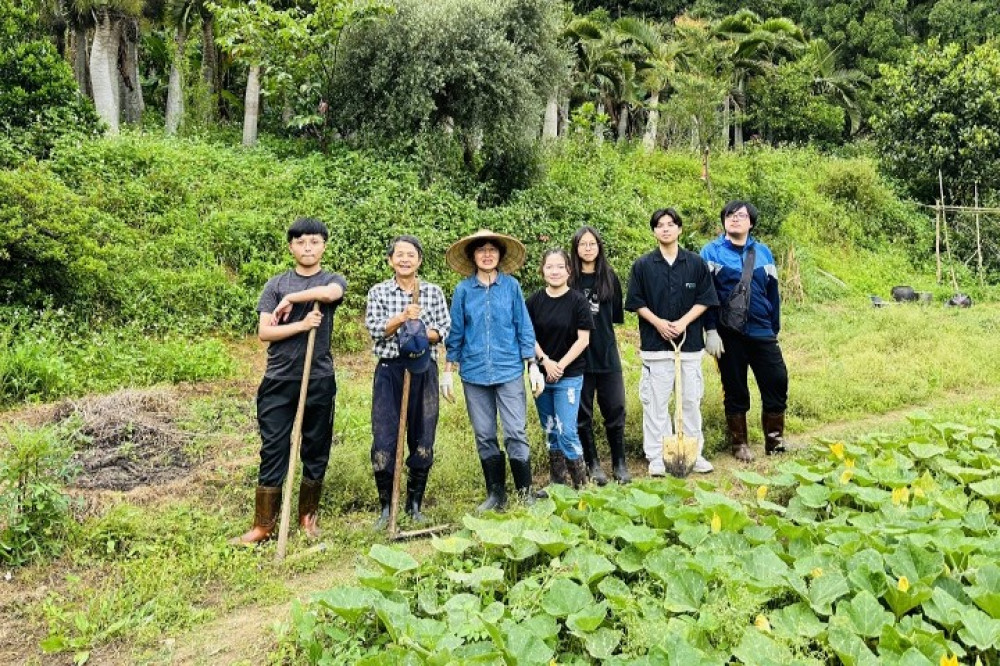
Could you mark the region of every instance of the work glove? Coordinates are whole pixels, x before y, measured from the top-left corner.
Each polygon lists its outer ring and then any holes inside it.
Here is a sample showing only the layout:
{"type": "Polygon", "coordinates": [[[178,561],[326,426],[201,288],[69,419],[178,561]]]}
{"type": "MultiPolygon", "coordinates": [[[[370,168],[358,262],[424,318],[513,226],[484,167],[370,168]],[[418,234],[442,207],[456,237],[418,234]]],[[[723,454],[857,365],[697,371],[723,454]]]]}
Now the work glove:
{"type": "Polygon", "coordinates": [[[719,360],[725,351],[721,338],[716,330],[706,330],[705,341],[705,349],[708,354],[719,360]]]}
{"type": "Polygon", "coordinates": [[[536,364],[529,364],[529,382],[533,396],[537,398],[543,391],[545,387],[545,380],[543,375],[536,364]]]}
{"type": "Polygon", "coordinates": [[[444,371],[442,374],[439,384],[439,389],[441,396],[449,402],[454,402],[454,388],[453,371],[444,371]]]}

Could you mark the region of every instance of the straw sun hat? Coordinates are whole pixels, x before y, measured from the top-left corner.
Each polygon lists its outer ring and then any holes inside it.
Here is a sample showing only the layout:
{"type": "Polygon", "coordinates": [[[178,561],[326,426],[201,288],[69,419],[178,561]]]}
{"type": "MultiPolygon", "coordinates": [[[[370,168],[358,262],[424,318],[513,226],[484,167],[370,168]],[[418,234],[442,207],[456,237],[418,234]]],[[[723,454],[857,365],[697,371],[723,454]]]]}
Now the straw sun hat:
{"type": "Polygon", "coordinates": [[[518,240],[510,236],[483,229],[476,232],[457,241],[449,247],[446,253],[446,261],[452,269],[466,276],[472,275],[476,270],[476,266],[466,253],[466,249],[469,245],[478,241],[486,240],[495,246],[504,248],[503,256],[498,267],[500,271],[509,274],[519,269],[524,264],[526,253],[525,246],[518,240]]]}

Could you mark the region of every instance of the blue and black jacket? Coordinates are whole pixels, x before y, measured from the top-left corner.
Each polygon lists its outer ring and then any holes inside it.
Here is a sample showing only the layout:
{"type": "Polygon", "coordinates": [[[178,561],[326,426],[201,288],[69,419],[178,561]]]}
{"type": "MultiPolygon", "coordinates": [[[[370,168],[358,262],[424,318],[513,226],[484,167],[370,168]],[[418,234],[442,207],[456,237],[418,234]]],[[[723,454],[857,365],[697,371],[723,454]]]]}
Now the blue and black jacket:
{"type": "MultiPolygon", "coordinates": [[[[755,248],[755,264],[751,281],[751,294],[747,321],[740,333],[752,338],[776,338],[780,330],[780,303],[777,270],[772,253],[767,246],[749,236],[744,247],[735,246],[724,234],[701,249],[701,256],[706,262],[712,275],[720,303],[724,303],[741,280],[745,253],[751,247],[755,248]]],[[[718,313],[716,308],[705,313],[705,328],[711,330],[717,327],[718,313]]]]}

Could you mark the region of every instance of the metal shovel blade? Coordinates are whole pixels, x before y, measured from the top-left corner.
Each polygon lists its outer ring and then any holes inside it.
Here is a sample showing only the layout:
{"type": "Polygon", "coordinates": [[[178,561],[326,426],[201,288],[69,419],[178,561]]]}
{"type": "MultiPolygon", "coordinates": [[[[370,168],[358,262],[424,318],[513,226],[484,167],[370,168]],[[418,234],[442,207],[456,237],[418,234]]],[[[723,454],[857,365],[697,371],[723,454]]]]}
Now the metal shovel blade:
{"type": "Polygon", "coordinates": [[[676,478],[685,478],[692,472],[698,455],[698,442],[681,433],[664,437],[662,442],[664,463],[666,471],[676,478]]]}

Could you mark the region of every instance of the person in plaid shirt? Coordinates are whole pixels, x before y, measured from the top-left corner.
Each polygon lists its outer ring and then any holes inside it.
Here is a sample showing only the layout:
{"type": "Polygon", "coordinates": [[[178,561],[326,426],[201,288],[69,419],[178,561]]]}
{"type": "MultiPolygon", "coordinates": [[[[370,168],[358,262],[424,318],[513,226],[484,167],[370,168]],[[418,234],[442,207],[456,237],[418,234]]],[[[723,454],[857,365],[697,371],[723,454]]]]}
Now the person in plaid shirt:
{"type": "Polygon", "coordinates": [[[409,319],[423,322],[430,345],[430,363],[421,369],[412,371],[407,414],[408,472],[405,511],[416,522],[422,521],[421,506],[430,468],[433,463],[433,450],[439,410],[437,347],[447,336],[451,326],[449,308],[442,289],[438,285],[418,280],[417,273],[423,259],[423,249],[419,240],[410,234],[394,237],[388,246],[387,259],[394,272],[393,277],[372,287],[368,294],[365,322],[373,341],[373,352],[378,359],[373,380],[372,405],[372,436],[371,461],[380,504],[380,515],[376,523],[377,530],[386,527],[389,517],[404,375],[410,364],[400,353],[399,331],[409,319]],[[414,301],[413,290],[419,284],[419,298],[414,301]]]}

